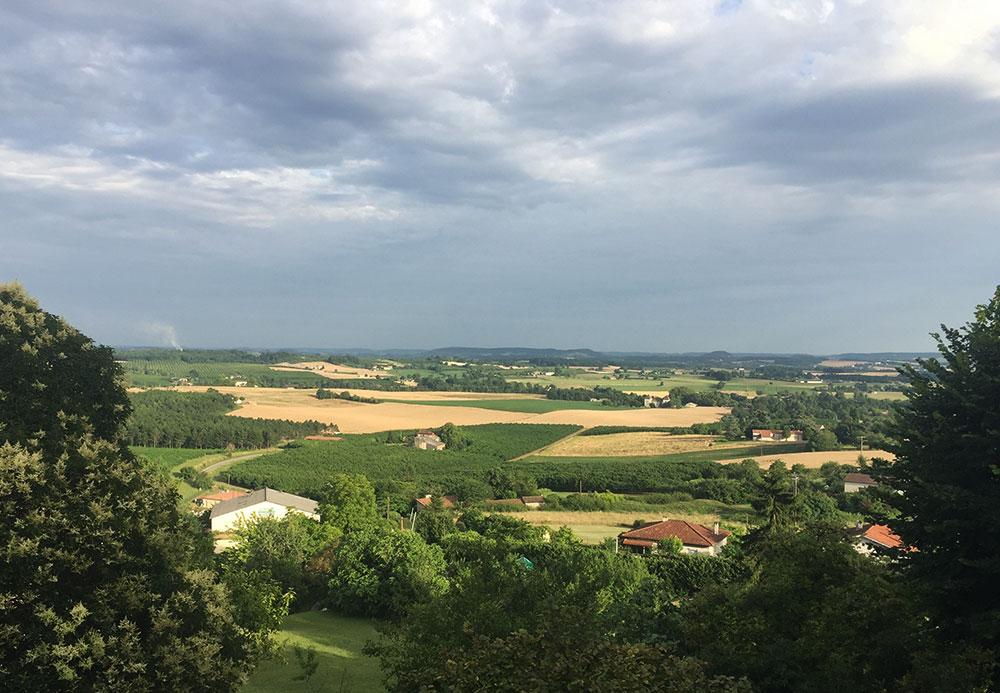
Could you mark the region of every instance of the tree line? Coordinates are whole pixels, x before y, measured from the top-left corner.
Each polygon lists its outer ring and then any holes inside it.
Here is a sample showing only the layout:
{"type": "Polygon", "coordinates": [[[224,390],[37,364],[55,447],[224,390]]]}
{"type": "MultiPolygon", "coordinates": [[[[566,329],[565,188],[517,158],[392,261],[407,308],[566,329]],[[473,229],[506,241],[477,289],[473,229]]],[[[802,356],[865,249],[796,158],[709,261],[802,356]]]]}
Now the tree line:
{"type": "Polygon", "coordinates": [[[224,416],[235,408],[235,397],[212,390],[202,393],[194,393],[154,390],[130,395],[132,411],[123,436],[128,445],[152,447],[197,448],[224,448],[231,445],[237,448],[252,449],[269,447],[288,439],[318,434],[325,426],[317,421],[298,422],[270,419],[254,419],[224,416]]]}

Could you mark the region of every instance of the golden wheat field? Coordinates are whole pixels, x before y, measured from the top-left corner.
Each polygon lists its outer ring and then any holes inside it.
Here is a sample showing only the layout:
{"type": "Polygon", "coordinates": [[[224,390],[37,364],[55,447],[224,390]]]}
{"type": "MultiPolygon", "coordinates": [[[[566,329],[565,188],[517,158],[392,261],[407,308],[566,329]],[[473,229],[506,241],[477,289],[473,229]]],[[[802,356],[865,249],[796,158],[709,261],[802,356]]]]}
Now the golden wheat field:
{"type": "MultiPolygon", "coordinates": [[[[412,404],[400,402],[385,402],[378,404],[359,403],[335,399],[317,400],[312,390],[285,388],[248,388],[220,387],[214,389],[245,399],[238,409],[229,415],[253,418],[276,418],[300,421],[313,420],[336,425],[345,433],[363,433],[399,429],[436,427],[451,421],[457,425],[472,425],[490,423],[556,423],[581,425],[587,427],[602,425],[648,426],[689,426],[695,423],[718,421],[729,410],[725,408],[703,407],[679,409],[583,410],[561,410],[538,414],[492,410],[469,407],[412,404]]],[[[379,398],[406,399],[430,401],[502,399],[511,397],[483,393],[387,392],[352,390],[352,394],[379,398]]],[[[206,391],[208,387],[189,387],[177,388],[183,391],[206,391]]],[[[516,395],[514,399],[526,399],[525,395],[516,395]]]]}
{"type": "Polygon", "coordinates": [[[635,456],[662,455],[710,449],[717,437],[706,435],[673,435],[661,432],[630,432],[596,436],[577,436],[563,440],[536,454],[541,456],[592,457],[635,456]]]}
{"type": "MultiPolygon", "coordinates": [[[[818,468],[827,461],[833,461],[839,464],[856,464],[859,453],[857,450],[840,450],[842,451],[819,452],[806,452],[747,457],[756,460],[762,468],[767,468],[775,461],[780,459],[789,467],[795,464],[802,464],[808,468],[818,468]]],[[[868,460],[877,457],[893,461],[896,457],[890,452],[879,450],[865,450],[863,454],[868,460]]],[[[741,460],[722,460],[721,464],[738,463],[741,460]]]]}

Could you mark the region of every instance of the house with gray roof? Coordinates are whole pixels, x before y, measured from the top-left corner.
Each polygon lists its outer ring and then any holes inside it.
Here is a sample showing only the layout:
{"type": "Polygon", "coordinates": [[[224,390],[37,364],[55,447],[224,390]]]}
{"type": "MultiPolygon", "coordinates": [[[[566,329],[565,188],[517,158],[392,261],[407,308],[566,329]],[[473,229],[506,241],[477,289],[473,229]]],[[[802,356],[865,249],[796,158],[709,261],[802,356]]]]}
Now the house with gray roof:
{"type": "Polygon", "coordinates": [[[299,513],[318,521],[317,501],[292,494],[278,491],[267,487],[217,504],[211,509],[210,518],[212,531],[225,532],[236,526],[242,521],[250,521],[254,519],[267,517],[279,520],[290,513],[299,513]]]}

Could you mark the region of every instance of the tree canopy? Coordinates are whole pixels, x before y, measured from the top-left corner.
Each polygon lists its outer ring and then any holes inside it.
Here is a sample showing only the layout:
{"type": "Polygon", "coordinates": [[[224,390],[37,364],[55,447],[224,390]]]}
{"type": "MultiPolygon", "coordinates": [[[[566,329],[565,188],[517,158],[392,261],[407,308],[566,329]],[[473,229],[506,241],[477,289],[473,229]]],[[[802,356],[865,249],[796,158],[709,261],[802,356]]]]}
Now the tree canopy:
{"type": "Polygon", "coordinates": [[[911,577],[931,609],[936,630],[942,637],[977,643],[993,652],[994,658],[1000,651],[1000,560],[996,555],[1000,540],[1000,469],[997,465],[1000,458],[1000,286],[990,301],[977,307],[973,321],[958,329],[944,327],[935,337],[942,358],[918,360],[918,366],[901,369],[912,385],[907,408],[900,410],[894,427],[896,463],[878,463],[875,474],[897,491],[882,498],[900,512],[889,524],[905,542],[918,550],[906,556],[911,577]]]}
{"type": "Polygon", "coordinates": [[[8,690],[233,690],[240,686],[255,659],[270,648],[266,630],[249,629],[231,612],[226,588],[208,571],[198,569],[207,559],[197,553],[189,524],[178,512],[176,491],[147,469],[120,443],[129,404],[109,349],[100,347],[59,318],[41,310],[18,284],[0,286],[0,460],[0,677],[8,690]]]}

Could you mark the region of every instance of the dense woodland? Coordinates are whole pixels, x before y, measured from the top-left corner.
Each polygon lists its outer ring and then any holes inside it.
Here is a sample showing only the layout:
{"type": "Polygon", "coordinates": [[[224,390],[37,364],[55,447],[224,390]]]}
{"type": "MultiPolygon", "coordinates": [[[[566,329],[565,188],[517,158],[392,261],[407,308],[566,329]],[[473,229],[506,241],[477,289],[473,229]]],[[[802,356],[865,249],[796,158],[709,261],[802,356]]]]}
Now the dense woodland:
{"type": "Polygon", "coordinates": [[[284,420],[258,419],[224,416],[237,407],[233,396],[213,391],[194,393],[154,390],[131,395],[132,413],[125,432],[125,441],[130,445],[153,447],[224,448],[230,445],[239,448],[253,449],[270,447],[288,439],[319,433],[325,427],[316,421],[294,422],[284,420]]]}

